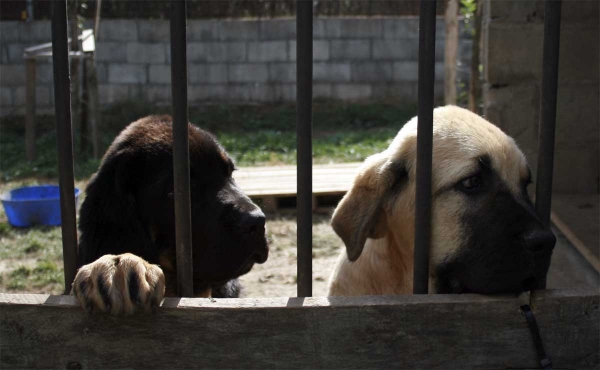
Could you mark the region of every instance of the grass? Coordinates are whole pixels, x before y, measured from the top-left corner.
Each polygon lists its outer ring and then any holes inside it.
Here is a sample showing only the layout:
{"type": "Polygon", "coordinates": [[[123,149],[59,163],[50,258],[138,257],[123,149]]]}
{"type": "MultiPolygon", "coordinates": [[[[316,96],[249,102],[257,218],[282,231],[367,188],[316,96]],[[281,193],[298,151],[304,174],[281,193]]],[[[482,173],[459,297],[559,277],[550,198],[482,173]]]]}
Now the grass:
{"type": "MultiPolygon", "coordinates": [[[[296,159],[295,106],[291,104],[272,105],[240,105],[236,106],[208,105],[190,109],[190,121],[198,126],[214,133],[240,166],[294,164],[296,159]]],[[[317,101],[313,108],[314,158],[315,163],[361,161],[369,155],[384,149],[404,123],[417,113],[414,106],[400,106],[390,103],[352,104],[317,101]]],[[[36,160],[30,163],[25,160],[24,143],[24,126],[22,117],[8,117],[0,120],[0,179],[6,182],[27,178],[48,179],[57,178],[57,162],[56,139],[53,117],[43,116],[36,119],[37,138],[36,143],[36,160]]],[[[102,112],[100,129],[102,150],[106,149],[118,133],[129,123],[141,117],[155,113],[170,113],[167,107],[158,108],[137,102],[126,102],[102,112]]],[[[78,136],[75,129],[74,171],[76,179],[86,179],[98,168],[99,161],[80,151],[78,136]]]]}
{"type": "MultiPolygon", "coordinates": [[[[190,121],[202,128],[214,133],[240,166],[294,164],[296,159],[296,113],[294,104],[271,105],[210,105],[189,108],[190,121]]],[[[316,101],[313,108],[313,155],[315,163],[345,162],[362,161],[368,156],[386,148],[402,125],[416,114],[416,107],[383,102],[352,104],[327,101],[316,101]]],[[[16,229],[9,226],[3,209],[0,213],[0,291],[59,293],[63,290],[63,278],[61,231],[59,227],[34,227],[26,229],[16,229]]],[[[23,116],[0,118],[0,193],[19,186],[58,182],[55,119],[49,116],[36,117],[36,160],[31,163],[25,161],[23,116]]],[[[141,117],[151,114],[170,113],[167,107],[156,107],[133,101],[114,106],[102,112],[100,129],[102,150],[106,149],[118,133],[129,123],[141,117]]],[[[273,241],[271,245],[274,252],[286,256],[295,244],[295,216],[276,216],[268,225],[273,241]]],[[[314,232],[315,258],[335,258],[339,242],[328,226],[328,218],[316,217],[314,232]]],[[[77,187],[84,188],[88,178],[96,171],[99,162],[80,150],[77,130],[75,129],[74,169],[77,187]]],[[[284,273],[285,281],[292,281],[293,273],[284,273]]],[[[317,281],[324,281],[325,275],[315,274],[317,281]]],[[[295,270],[294,254],[289,259],[295,270]]]]}

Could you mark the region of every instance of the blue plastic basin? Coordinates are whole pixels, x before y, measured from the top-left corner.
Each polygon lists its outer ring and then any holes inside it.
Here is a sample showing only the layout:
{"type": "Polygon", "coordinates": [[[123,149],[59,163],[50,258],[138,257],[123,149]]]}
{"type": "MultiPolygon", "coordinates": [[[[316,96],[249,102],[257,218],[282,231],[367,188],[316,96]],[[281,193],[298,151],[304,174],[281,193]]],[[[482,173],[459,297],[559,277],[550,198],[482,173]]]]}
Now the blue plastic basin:
{"type": "MultiPolygon", "coordinates": [[[[35,224],[50,225],[61,225],[60,196],[59,186],[55,185],[41,185],[39,186],[33,186],[17,188],[2,195],[1,200],[5,210],[10,225],[17,227],[27,227],[35,224]]],[[[77,206],[80,190],[75,187],[75,201],[77,206]]]]}

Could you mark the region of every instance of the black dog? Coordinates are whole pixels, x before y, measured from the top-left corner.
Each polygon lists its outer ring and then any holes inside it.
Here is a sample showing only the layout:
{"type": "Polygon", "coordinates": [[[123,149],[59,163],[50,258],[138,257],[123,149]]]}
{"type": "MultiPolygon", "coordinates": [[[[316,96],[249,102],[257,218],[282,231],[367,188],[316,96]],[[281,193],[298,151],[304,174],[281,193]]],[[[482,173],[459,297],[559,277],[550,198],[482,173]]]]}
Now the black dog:
{"type": "MultiPolygon", "coordinates": [[[[172,124],[170,116],[149,116],[131,124],[116,138],[107,151],[98,171],[89,182],[80,212],[79,228],[81,232],[79,247],[80,267],[72,290],[87,310],[96,307],[113,314],[134,311],[136,307],[155,307],[164,295],[176,295],[177,289],[175,228],[173,189],[172,124]]],[[[264,263],[269,255],[265,235],[265,215],[236,185],[232,177],[234,165],[227,153],[212,135],[189,124],[189,141],[194,292],[196,296],[236,297],[240,294],[236,278],[250,271],[254,263],[264,263]]]]}

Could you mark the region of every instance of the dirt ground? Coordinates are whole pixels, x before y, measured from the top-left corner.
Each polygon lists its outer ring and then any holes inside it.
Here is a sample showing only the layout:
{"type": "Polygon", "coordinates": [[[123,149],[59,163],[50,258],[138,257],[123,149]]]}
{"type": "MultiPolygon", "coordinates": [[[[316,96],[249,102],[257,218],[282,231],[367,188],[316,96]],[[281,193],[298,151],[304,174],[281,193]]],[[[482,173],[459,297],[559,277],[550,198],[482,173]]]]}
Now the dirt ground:
{"type": "MultiPolygon", "coordinates": [[[[296,220],[295,213],[282,214],[267,214],[267,233],[270,243],[269,259],[263,265],[255,265],[251,271],[240,279],[243,286],[242,297],[295,297],[297,292],[296,280],[297,274],[296,258],[297,254],[296,243],[296,220]]],[[[329,214],[313,215],[313,296],[322,296],[326,295],[328,279],[338,255],[343,245],[342,241],[338,238],[329,225],[329,214]]]]}

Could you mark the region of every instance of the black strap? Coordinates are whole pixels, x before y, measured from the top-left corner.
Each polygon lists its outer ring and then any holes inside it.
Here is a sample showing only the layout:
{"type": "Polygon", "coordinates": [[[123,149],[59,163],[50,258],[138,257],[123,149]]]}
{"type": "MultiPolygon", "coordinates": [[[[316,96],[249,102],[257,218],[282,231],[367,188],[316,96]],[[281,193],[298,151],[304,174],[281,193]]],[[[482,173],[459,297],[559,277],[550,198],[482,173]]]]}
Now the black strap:
{"type": "Polygon", "coordinates": [[[537,323],[534,314],[529,305],[523,305],[520,307],[526,318],[536,349],[541,367],[542,369],[547,370],[552,370],[552,363],[550,359],[545,352],[544,348],[537,323]]]}

